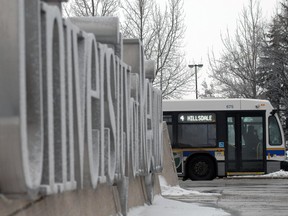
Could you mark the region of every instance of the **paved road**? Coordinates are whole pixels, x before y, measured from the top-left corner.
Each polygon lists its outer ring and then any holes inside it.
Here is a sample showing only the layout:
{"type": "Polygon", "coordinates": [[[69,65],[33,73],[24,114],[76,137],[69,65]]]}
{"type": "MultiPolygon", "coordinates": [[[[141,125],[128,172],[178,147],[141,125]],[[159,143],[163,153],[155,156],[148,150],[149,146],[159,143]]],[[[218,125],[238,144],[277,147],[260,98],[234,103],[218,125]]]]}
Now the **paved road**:
{"type": "Polygon", "coordinates": [[[224,209],[227,212],[234,216],[288,216],[288,179],[216,179],[212,181],[192,181],[188,180],[184,182],[183,181],[179,181],[180,186],[188,190],[194,190],[208,194],[204,195],[198,195],[196,194],[179,197],[176,199],[188,202],[195,202],[200,203],[206,206],[210,206],[224,209]]]}

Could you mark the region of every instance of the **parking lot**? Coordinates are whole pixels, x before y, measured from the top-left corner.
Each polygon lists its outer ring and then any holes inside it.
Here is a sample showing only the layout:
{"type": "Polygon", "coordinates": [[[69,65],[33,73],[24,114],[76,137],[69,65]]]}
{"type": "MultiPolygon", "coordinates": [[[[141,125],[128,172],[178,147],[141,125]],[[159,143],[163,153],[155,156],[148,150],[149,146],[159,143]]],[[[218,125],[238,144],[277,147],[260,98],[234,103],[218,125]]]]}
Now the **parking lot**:
{"type": "Polygon", "coordinates": [[[187,190],[200,191],[200,194],[195,193],[178,197],[168,197],[170,198],[188,202],[202,203],[201,205],[221,208],[227,212],[234,216],[273,216],[284,216],[288,215],[288,179],[230,179],[224,178],[222,179],[216,179],[212,181],[191,181],[189,180],[185,181],[179,180],[179,185],[183,188],[187,190]]]}

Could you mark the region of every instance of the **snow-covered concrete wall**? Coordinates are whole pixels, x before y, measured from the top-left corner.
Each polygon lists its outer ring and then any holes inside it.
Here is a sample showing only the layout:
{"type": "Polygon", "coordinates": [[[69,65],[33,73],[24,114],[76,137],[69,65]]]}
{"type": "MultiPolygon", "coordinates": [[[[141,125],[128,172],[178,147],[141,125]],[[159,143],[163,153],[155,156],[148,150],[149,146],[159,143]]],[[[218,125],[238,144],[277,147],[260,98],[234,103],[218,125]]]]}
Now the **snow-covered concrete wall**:
{"type": "Polygon", "coordinates": [[[152,86],[154,72],[152,63],[145,60],[141,42],[137,39],[123,39],[119,29],[119,22],[117,18],[83,18],[63,19],[59,8],[37,0],[3,0],[0,4],[0,69],[0,186],[1,194],[8,197],[39,199],[39,196],[63,193],[68,191],[95,190],[103,185],[116,186],[119,193],[122,210],[128,206],[129,183],[140,178],[149,201],[153,195],[153,173],[161,172],[163,159],[161,92],[152,86]]]}

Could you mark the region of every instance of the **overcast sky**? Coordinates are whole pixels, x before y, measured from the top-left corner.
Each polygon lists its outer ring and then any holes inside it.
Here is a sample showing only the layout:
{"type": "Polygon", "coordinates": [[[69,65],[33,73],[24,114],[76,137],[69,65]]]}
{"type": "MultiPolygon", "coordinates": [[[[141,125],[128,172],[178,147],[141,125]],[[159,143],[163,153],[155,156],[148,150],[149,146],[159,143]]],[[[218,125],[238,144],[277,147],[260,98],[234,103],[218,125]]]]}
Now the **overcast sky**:
{"type": "MultiPolygon", "coordinates": [[[[221,32],[225,33],[228,28],[232,34],[234,31],[236,26],[236,22],[243,7],[249,3],[249,0],[184,0],[184,2],[186,33],[184,42],[185,48],[187,64],[195,64],[202,63],[204,66],[199,73],[199,85],[198,92],[204,78],[207,76],[208,68],[207,54],[209,50],[213,49],[216,56],[220,52],[222,44],[220,36],[221,32]]],[[[269,18],[276,10],[277,3],[281,0],[260,0],[263,16],[269,18]]]]}

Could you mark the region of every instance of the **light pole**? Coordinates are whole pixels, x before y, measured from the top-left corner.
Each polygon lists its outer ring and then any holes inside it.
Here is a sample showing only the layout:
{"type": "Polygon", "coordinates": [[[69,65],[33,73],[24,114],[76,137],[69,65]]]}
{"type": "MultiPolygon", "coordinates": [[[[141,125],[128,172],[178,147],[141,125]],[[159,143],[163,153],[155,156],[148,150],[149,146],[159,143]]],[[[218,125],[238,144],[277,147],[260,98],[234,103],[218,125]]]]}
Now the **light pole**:
{"type": "Polygon", "coordinates": [[[199,68],[203,67],[203,64],[194,64],[192,65],[188,65],[189,68],[191,68],[195,67],[195,81],[196,87],[195,85],[196,91],[196,99],[198,99],[198,93],[197,78],[197,68],[199,68]]]}

